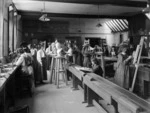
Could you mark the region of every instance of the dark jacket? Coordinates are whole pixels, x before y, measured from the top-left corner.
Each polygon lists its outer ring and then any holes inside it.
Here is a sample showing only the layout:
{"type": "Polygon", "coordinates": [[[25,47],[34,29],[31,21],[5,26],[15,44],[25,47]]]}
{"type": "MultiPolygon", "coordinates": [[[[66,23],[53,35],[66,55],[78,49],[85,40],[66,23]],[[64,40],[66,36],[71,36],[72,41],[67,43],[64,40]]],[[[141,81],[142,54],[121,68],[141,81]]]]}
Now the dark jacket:
{"type": "Polygon", "coordinates": [[[98,66],[94,66],[92,72],[98,75],[103,76],[103,71],[100,65],[96,65],[98,66]]]}

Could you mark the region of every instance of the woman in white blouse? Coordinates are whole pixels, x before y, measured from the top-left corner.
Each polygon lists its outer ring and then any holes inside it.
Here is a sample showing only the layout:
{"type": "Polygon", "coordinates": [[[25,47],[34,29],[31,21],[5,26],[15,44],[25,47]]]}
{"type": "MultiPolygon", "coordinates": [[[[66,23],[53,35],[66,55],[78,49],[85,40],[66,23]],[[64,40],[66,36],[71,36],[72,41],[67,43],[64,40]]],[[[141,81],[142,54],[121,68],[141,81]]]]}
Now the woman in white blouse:
{"type": "Polygon", "coordinates": [[[48,55],[52,53],[52,47],[50,42],[49,41],[48,46],[46,49],[46,54],[48,55]]]}

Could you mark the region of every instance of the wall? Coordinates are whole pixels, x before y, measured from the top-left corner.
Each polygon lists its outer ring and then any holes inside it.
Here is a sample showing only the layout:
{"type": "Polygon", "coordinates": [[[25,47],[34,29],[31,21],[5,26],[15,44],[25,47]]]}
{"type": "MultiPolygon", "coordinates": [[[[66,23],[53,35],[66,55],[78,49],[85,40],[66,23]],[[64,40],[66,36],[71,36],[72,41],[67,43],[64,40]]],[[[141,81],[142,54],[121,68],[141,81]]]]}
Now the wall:
{"type": "Polygon", "coordinates": [[[15,8],[13,8],[11,15],[11,16],[10,18],[9,11],[9,7],[12,3],[12,0],[0,0],[0,57],[3,58],[3,57],[8,55],[9,51],[9,47],[12,52],[17,47],[18,47],[17,43],[21,42],[21,36],[22,32],[21,27],[21,18],[19,18],[19,15],[14,16],[14,14],[15,8]]]}
{"type": "Polygon", "coordinates": [[[16,36],[14,44],[14,49],[18,48],[20,45],[22,41],[23,43],[22,33],[23,35],[22,26],[22,20],[20,15],[17,15],[16,20],[17,21],[16,28],[16,34],[15,38],[16,36]]]}
{"type": "Polygon", "coordinates": [[[2,30],[3,26],[2,24],[3,22],[3,17],[2,12],[3,12],[1,3],[2,4],[4,3],[2,2],[4,1],[0,0],[0,59],[2,56],[2,50],[3,52],[2,47],[2,41],[3,41],[1,37],[3,36],[2,34],[3,32],[3,28],[2,30]]]}
{"type": "Polygon", "coordinates": [[[121,43],[120,40],[120,35],[122,35],[122,41],[126,41],[129,37],[129,33],[127,32],[118,32],[120,33],[116,33],[112,34],[114,35],[114,45],[119,45],[121,43]]]}
{"type": "Polygon", "coordinates": [[[31,40],[36,38],[40,40],[47,40],[54,41],[54,38],[57,38],[61,40],[65,40],[65,38],[69,32],[68,30],[68,26],[69,26],[68,22],[57,22],[53,21],[52,23],[52,21],[48,22],[42,22],[38,20],[23,20],[23,24],[22,22],[23,28],[23,40],[29,42],[31,42],[31,40]]]}
{"type": "Polygon", "coordinates": [[[10,0],[0,0],[0,56],[2,59],[4,55],[5,57],[8,53],[8,6],[13,2],[10,0]]]}
{"type": "Polygon", "coordinates": [[[146,16],[143,14],[138,14],[133,16],[128,19],[130,32],[130,36],[139,35],[139,31],[140,29],[145,30],[146,26],[145,28],[146,24],[146,16]]]}
{"type": "Polygon", "coordinates": [[[21,18],[19,18],[19,15],[14,16],[14,11],[17,9],[13,8],[11,15],[11,16],[10,18],[9,11],[9,5],[13,4],[12,3],[12,0],[0,0],[0,57],[6,56],[8,55],[9,49],[9,47],[12,52],[15,48],[16,49],[18,41],[19,42],[21,42],[21,36],[22,32],[21,27],[21,18]]]}
{"type": "Polygon", "coordinates": [[[111,46],[115,41],[113,40],[115,39],[111,31],[103,22],[107,20],[105,19],[102,21],[100,22],[104,25],[101,27],[96,27],[99,21],[96,19],[69,19],[69,21],[57,21],[43,22],[32,20],[28,20],[24,19],[23,22],[23,32],[24,30],[23,36],[24,38],[22,39],[28,42],[32,42],[30,41],[36,38],[40,40],[47,40],[54,41],[54,38],[56,38],[62,41],[65,41],[66,37],[81,37],[81,40],[80,40],[83,44],[83,40],[88,37],[99,38],[107,39],[106,40],[107,44],[111,46]]]}
{"type": "Polygon", "coordinates": [[[106,39],[106,41],[108,45],[112,45],[114,41],[112,40],[114,40],[113,33],[112,35],[111,31],[104,22],[108,20],[105,19],[100,21],[101,25],[102,23],[102,27],[96,27],[96,25],[100,22],[97,19],[77,19],[75,20],[70,22],[69,31],[71,33],[70,36],[80,36],[82,38],[82,42],[85,38],[85,37],[87,38],[89,37],[106,39]],[[79,31],[80,29],[80,33],[79,31]]]}
{"type": "Polygon", "coordinates": [[[147,19],[145,15],[146,14],[138,14],[134,16],[133,16],[128,19],[129,25],[129,29],[130,33],[129,31],[129,36],[132,40],[131,43],[133,43],[135,45],[139,44],[140,39],[141,37],[141,33],[142,35],[146,31],[147,32],[149,28],[148,25],[150,25],[146,23],[147,19]]]}

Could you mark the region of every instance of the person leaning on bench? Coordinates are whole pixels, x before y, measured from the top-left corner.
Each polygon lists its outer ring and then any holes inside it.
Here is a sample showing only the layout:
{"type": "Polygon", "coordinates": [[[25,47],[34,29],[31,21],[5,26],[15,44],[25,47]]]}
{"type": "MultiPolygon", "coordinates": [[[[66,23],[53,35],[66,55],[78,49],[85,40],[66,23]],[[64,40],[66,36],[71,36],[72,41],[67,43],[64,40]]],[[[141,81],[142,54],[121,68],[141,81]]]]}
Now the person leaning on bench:
{"type": "Polygon", "coordinates": [[[103,71],[99,63],[98,59],[94,58],[92,60],[91,58],[92,66],[92,72],[98,75],[103,76],[103,71]]]}

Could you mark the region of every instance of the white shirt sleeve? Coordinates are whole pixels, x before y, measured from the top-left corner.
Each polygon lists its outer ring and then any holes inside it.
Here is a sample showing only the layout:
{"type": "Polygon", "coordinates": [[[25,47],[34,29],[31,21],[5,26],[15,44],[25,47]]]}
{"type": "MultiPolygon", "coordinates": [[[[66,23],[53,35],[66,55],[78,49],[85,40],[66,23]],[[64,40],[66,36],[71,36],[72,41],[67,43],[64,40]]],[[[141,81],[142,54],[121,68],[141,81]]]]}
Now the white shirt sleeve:
{"type": "Polygon", "coordinates": [[[42,55],[41,57],[41,52],[40,49],[37,53],[37,60],[42,66],[42,59],[41,61],[42,55]]]}
{"type": "Polygon", "coordinates": [[[19,66],[17,65],[21,65],[22,62],[23,64],[24,59],[22,55],[20,57],[15,64],[15,65],[19,66]]]}
{"type": "Polygon", "coordinates": [[[68,56],[72,56],[73,54],[73,49],[70,48],[70,50],[69,48],[67,52],[68,56]]]}
{"type": "Polygon", "coordinates": [[[46,48],[46,54],[49,54],[49,48],[46,48]]]}

